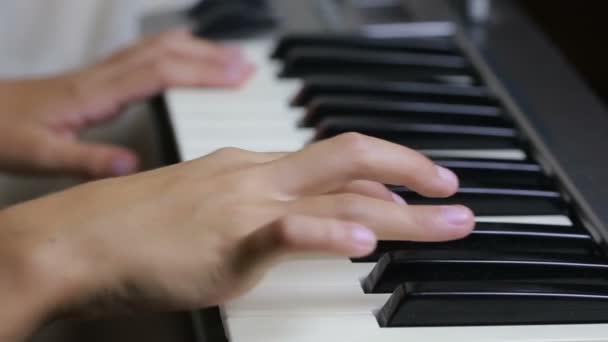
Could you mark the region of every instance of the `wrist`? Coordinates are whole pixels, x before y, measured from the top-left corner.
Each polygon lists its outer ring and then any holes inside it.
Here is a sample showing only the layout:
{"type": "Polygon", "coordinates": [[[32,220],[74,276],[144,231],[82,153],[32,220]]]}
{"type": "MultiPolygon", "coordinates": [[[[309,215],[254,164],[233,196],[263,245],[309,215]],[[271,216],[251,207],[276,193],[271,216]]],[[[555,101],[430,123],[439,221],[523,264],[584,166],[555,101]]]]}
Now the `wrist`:
{"type": "Polygon", "coordinates": [[[69,280],[65,271],[71,267],[55,252],[41,243],[45,239],[41,236],[42,227],[36,227],[30,222],[31,210],[30,217],[21,215],[18,207],[0,211],[0,297],[3,304],[0,308],[0,341],[19,341],[24,340],[43,324],[55,318],[65,303],[77,282],[69,280]]]}

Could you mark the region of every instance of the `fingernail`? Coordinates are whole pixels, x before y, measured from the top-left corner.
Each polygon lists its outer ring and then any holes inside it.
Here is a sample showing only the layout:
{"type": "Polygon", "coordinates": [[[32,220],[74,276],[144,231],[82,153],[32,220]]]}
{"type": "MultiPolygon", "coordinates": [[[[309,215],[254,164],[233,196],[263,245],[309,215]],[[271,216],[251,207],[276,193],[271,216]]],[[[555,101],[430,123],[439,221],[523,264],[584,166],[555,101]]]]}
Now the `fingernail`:
{"type": "Polygon", "coordinates": [[[459,182],[458,178],[455,173],[450,170],[440,166],[437,166],[438,172],[439,177],[445,182],[447,183],[456,184],[459,182]]]}
{"type": "Polygon", "coordinates": [[[398,204],[401,205],[407,205],[407,202],[399,195],[395,193],[392,193],[393,201],[398,204]]]}
{"type": "Polygon", "coordinates": [[[243,55],[242,51],[238,48],[232,47],[226,47],[226,52],[228,56],[228,58],[232,61],[242,61],[243,59],[243,55]]]}
{"type": "Polygon", "coordinates": [[[137,167],[137,163],[134,159],[130,158],[126,158],[122,157],[123,158],[117,158],[113,160],[112,165],[112,171],[114,176],[125,176],[131,174],[135,172],[137,167]]]}
{"type": "Polygon", "coordinates": [[[362,245],[368,246],[376,243],[376,237],[374,233],[369,229],[363,226],[355,225],[352,230],[352,238],[357,244],[362,245]]]}
{"type": "Polygon", "coordinates": [[[229,66],[226,73],[226,79],[231,82],[238,81],[242,79],[244,75],[245,71],[245,67],[241,64],[243,63],[240,63],[229,66]]]}
{"type": "Polygon", "coordinates": [[[472,215],[470,210],[468,208],[460,206],[445,206],[441,208],[443,218],[446,223],[452,226],[462,226],[469,223],[472,219],[472,215]]]}

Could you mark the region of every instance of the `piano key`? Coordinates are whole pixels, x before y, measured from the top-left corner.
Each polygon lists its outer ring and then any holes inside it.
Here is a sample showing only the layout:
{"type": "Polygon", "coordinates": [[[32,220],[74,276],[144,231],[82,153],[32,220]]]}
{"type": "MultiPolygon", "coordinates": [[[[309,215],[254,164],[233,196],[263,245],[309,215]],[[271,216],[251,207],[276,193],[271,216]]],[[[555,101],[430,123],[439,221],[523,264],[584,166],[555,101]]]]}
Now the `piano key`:
{"type": "Polygon", "coordinates": [[[187,146],[179,146],[180,155],[184,161],[193,160],[212,153],[226,147],[233,147],[249,151],[265,153],[270,152],[295,152],[301,149],[309,139],[303,139],[300,141],[292,137],[288,139],[280,140],[270,138],[266,139],[257,139],[254,141],[245,140],[238,141],[230,140],[208,141],[203,138],[191,140],[187,146]]]}
{"type": "Polygon", "coordinates": [[[339,117],[356,117],[376,121],[407,123],[450,124],[471,125],[480,125],[512,127],[512,123],[504,117],[500,107],[492,106],[432,103],[424,102],[390,101],[364,98],[328,97],[318,97],[310,103],[306,115],[301,124],[306,127],[314,127],[324,120],[339,117]]]}
{"type": "Polygon", "coordinates": [[[520,216],[513,215],[509,216],[476,216],[476,222],[481,223],[500,223],[523,224],[551,225],[558,226],[572,226],[573,224],[571,218],[565,215],[530,215],[520,216]]]}
{"type": "Polygon", "coordinates": [[[449,198],[430,198],[422,196],[412,191],[398,187],[393,187],[394,191],[405,199],[410,205],[440,205],[461,204],[466,206],[473,210],[478,216],[535,215],[569,215],[569,209],[559,192],[552,191],[538,190],[491,188],[460,188],[456,194],[449,198]]]}
{"type": "Polygon", "coordinates": [[[309,139],[314,136],[314,130],[300,129],[295,127],[287,122],[279,121],[272,121],[264,122],[236,120],[223,121],[202,121],[183,128],[182,132],[191,136],[199,136],[203,139],[210,141],[225,140],[230,140],[234,139],[237,142],[245,140],[255,141],[261,137],[265,137],[267,139],[278,140],[298,137],[297,141],[301,138],[309,139]]]}
{"type": "Polygon", "coordinates": [[[545,175],[541,166],[535,163],[527,162],[507,162],[498,160],[434,159],[435,163],[452,170],[458,175],[461,187],[493,187],[508,186],[511,188],[547,189],[555,187],[554,181],[545,175]]]}
{"type": "Polygon", "coordinates": [[[322,341],[375,342],[393,342],[416,341],[441,342],[463,341],[472,342],[495,342],[516,341],[537,342],[560,341],[592,342],[603,341],[608,334],[608,326],[599,324],[561,325],[482,326],[478,327],[456,327],[380,328],[376,318],[372,313],[365,315],[333,315],[320,312],[315,315],[272,315],[262,316],[225,318],[229,341],[238,342],[244,341],[251,342],[318,342],[322,341]]]}
{"type": "Polygon", "coordinates": [[[308,259],[305,258],[297,260],[290,260],[282,263],[270,271],[257,287],[273,289],[279,287],[283,288],[308,287],[350,287],[354,284],[360,287],[360,280],[364,279],[371,271],[374,267],[374,263],[352,263],[348,258],[308,259]]]}
{"type": "Polygon", "coordinates": [[[458,86],[438,83],[404,82],[397,82],[338,77],[313,77],[305,80],[303,86],[292,101],[294,106],[308,106],[314,99],[325,96],[358,98],[362,97],[387,100],[430,102],[478,105],[498,105],[498,101],[487,88],[480,86],[458,86]]]}
{"type": "Polygon", "coordinates": [[[468,159],[496,160],[511,161],[526,161],[528,157],[526,152],[520,149],[483,149],[478,149],[443,149],[439,150],[425,149],[420,149],[419,152],[424,154],[429,157],[439,159],[439,158],[468,159]]]}
{"type": "Polygon", "coordinates": [[[354,117],[341,117],[327,119],[321,122],[317,130],[316,140],[321,140],[345,133],[352,132],[358,132],[366,135],[383,139],[418,150],[450,150],[467,149],[478,150],[482,149],[495,150],[499,149],[510,150],[521,149],[517,132],[513,129],[501,127],[494,127],[428,124],[413,124],[394,122],[382,122],[354,117]]]}
{"type": "Polygon", "coordinates": [[[395,53],[356,50],[352,49],[329,48],[294,48],[285,59],[285,64],[279,75],[283,77],[296,78],[303,78],[322,75],[363,76],[374,79],[401,80],[413,80],[426,79],[436,76],[459,75],[474,76],[471,67],[465,59],[459,56],[453,56],[434,54],[395,53]]]}
{"type": "Polygon", "coordinates": [[[401,52],[412,52],[425,53],[448,54],[453,55],[459,53],[454,43],[451,38],[445,39],[426,39],[422,38],[414,39],[380,39],[368,38],[360,36],[336,35],[306,34],[291,34],[281,38],[271,56],[275,59],[284,59],[296,48],[346,48],[376,51],[401,52]]]}
{"type": "MultiPolygon", "coordinates": [[[[362,265],[352,266],[346,259],[327,256],[312,258],[308,256],[289,261],[273,270],[254,290],[229,304],[225,308],[226,315],[230,317],[244,315],[266,315],[277,310],[291,314],[314,313],[314,308],[322,308],[325,313],[360,313],[381,307],[387,297],[377,296],[369,298],[364,297],[359,281],[367,276],[371,271],[378,258],[368,258],[357,260],[362,265]],[[271,302],[268,298],[275,298],[271,302]]],[[[572,244],[564,243],[569,248],[592,248],[591,237],[579,227],[552,227],[499,224],[488,224],[477,227],[477,235],[496,236],[511,234],[510,238],[517,242],[517,235],[524,237],[537,235],[538,239],[546,238],[580,240],[572,244]]],[[[417,243],[401,242],[387,242],[397,244],[417,245],[417,243]]]]}
{"type": "Polygon", "coordinates": [[[300,82],[293,80],[277,81],[275,76],[277,71],[277,66],[267,60],[272,43],[268,41],[252,41],[240,45],[246,55],[257,65],[258,69],[249,83],[238,89],[172,89],[166,93],[165,98],[173,122],[176,139],[181,142],[178,146],[180,155],[185,161],[203,156],[225,147],[235,147],[259,152],[296,151],[305,146],[311,139],[311,131],[297,128],[296,122],[301,119],[302,109],[290,107],[287,100],[300,86],[300,82]]]}
{"type": "Polygon", "coordinates": [[[390,298],[390,294],[365,294],[357,281],[353,283],[350,287],[340,286],[291,287],[257,288],[238,299],[223,306],[225,318],[262,316],[274,314],[293,315],[314,315],[320,313],[341,315],[368,314],[375,311],[379,311],[390,298]]]}
{"type": "Polygon", "coordinates": [[[240,0],[206,0],[199,2],[187,10],[187,15],[193,18],[198,18],[200,15],[224,6],[234,4],[246,4],[246,5],[259,10],[268,10],[268,4],[266,0],[248,0],[244,1],[240,0]]]}
{"type": "Polygon", "coordinates": [[[392,293],[399,285],[407,282],[430,281],[490,281],[547,282],[590,283],[599,282],[605,284],[608,279],[608,262],[604,257],[564,254],[535,254],[527,253],[523,254],[466,250],[410,250],[387,253],[383,256],[363,283],[363,287],[366,293],[392,293]]]}
{"type": "Polygon", "coordinates": [[[361,258],[353,259],[354,262],[376,262],[386,253],[403,250],[465,250],[488,251],[503,251],[507,253],[523,253],[529,251],[534,251],[538,253],[562,254],[569,253],[587,255],[592,255],[598,253],[598,248],[590,234],[582,226],[561,226],[500,223],[478,223],[471,235],[464,239],[450,242],[439,242],[380,241],[375,251],[371,255],[361,258]]]}
{"type": "Polygon", "coordinates": [[[399,286],[391,298],[378,315],[378,321],[382,327],[460,326],[544,324],[608,323],[608,291],[606,286],[563,286],[492,283],[470,283],[412,282],[399,286]]]}

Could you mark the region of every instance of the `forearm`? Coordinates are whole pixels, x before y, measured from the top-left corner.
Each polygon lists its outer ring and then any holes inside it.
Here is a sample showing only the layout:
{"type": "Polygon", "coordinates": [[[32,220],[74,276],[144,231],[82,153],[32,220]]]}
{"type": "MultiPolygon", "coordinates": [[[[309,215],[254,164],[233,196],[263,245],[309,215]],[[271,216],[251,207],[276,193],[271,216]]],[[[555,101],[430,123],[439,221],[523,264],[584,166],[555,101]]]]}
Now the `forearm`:
{"type": "MultiPolygon", "coordinates": [[[[45,322],[50,319],[57,303],[59,303],[62,292],[56,280],[51,275],[54,261],[51,257],[37,251],[29,235],[34,232],[17,226],[18,222],[12,218],[9,210],[0,211],[0,303],[0,342],[9,341],[23,341],[45,322]]],[[[56,265],[60,270],[63,265],[56,265]]],[[[27,217],[23,217],[23,221],[27,221],[27,217]]]]}

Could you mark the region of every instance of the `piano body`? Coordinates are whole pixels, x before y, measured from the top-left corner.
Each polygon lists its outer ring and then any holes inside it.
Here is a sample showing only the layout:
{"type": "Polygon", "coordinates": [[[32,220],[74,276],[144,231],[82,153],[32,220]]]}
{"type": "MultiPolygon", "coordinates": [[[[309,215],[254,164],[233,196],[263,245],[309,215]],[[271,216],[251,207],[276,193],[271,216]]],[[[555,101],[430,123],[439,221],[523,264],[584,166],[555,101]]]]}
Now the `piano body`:
{"type": "MultiPolygon", "coordinates": [[[[289,260],[271,272],[255,290],[237,301],[191,314],[199,341],[266,342],[373,341],[384,342],[421,341],[608,341],[608,260],[605,243],[608,237],[608,159],[603,157],[608,136],[608,114],[600,101],[547,39],[513,1],[383,0],[269,0],[265,1],[205,0],[203,8],[190,12],[190,21],[202,14],[207,21],[196,25],[201,33],[241,47],[260,68],[251,83],[236,91],[191,89],[170,89],[154,102],[165,131],[169,163],[193,159],[229,145],[255,151],[296,151],[312,141],[352,131],[383,138],[415,148],[460,174],[463,189],[450,202],[464,203],[475,210],[480,219],[473,236],[462,241],[439,244],[382,241],[373,256],[358,260],[320,256],[289,260]],[[244,21],[240,13],[247,6],[254,19],[244,21]]],[[[412,204],[437,203],[399,188],[394,189],[412,204]]]]}

